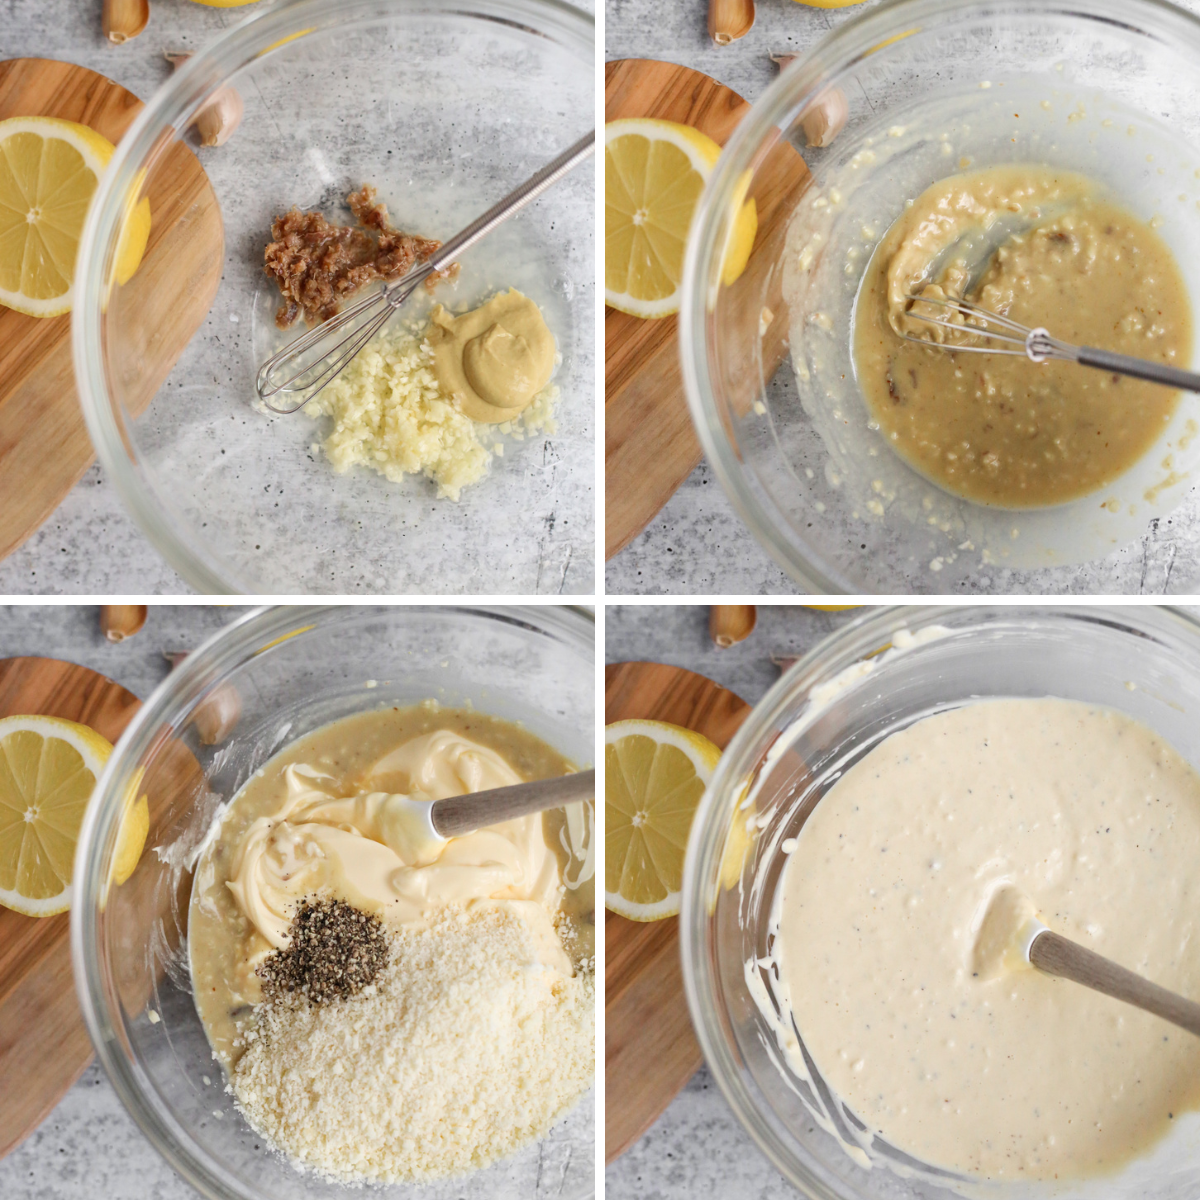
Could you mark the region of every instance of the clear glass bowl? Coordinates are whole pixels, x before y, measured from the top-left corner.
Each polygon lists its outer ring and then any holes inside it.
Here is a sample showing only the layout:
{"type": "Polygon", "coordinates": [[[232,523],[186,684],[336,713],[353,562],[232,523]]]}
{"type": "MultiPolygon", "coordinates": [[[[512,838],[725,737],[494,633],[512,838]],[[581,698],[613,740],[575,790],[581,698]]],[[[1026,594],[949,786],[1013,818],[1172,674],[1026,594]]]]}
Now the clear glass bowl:
{"type": "MultiPolygon", "coordinates": [[[[79,393],[92,441],[126,506],[171,565],[199,591],[271,595],[516,593],[592,591],[591,557],[570,552],[593,541],[595,364],[594,171],[585,164],[463,256],[460,279],[438,286],[436,300],[473,306],[497,289],[515,286],[540,303],[559,349],[557,431],[520,440],[497,433],[506,451],[459,501],[437,500],[432,482],[411,476],[396,485],[362,466],[340,476],[314,444],[325,436],[328,419],[270,415],[252,408],[258,364],[304,328],[276,330],[277,291],[262,268],[273,217],[295,204],[352,222],[344,197],[364,183],[374,184],[398,228],[447,239],[594,126],[594,20],[559,0],[301,0],[260,8],[191,59],[156,93],[122,142],[97,194],[80,246],[73,340],[79,393]],[[144,264],[125,287],[106,288],[126,204],[143,193],[151,198],[153,242],[173,230],[181,251],[144,264]],[[200,149],[188,125],[201,105],[226,85],[242,95],[245,118],[224,146],[200,149]],[[194,152],[208,178],[216,210],[201,186],[184,186],[194,173],[194,152]]],[[[421,289],[394,324],[428,309],[433,299],[421,289]]]]}
{"type": "Polygon", "coordinates": [[[891,594],[983,592],[1191,593],[1200,579],[1200,498],[1193,494],[1200,454],[1200,397],[1185,395],[1159,442],[1112,486],[1075,502],[1041,510],[1001,510],[959,500],[930,483],[899,458],[871,424],[849,354],[854,301],[873,248],[912,197],[957,170],[1028,160],[1081,171],[1109,186],[1118,202],[1159,227],[1179,263],[1195,308],[1200,302],[1200,96],[1194,84],[1200,65],[1200,19],[1160,0],[897,0],[854,16],[795,62],[766,90],[730,139],[703,196],[688,247],[680,322],[684,381],[701,443],[732,503],[758,540],[805,591],[891,594]],[[732,287],[718,282],[729,216],[746,190],[757,204],[761,230],[747,270],[732,287]],[[846,102],[847,123],[826,148],[807,147],[803,127],[827,89],[838,89],[846,102]]]}
{"type": "Polygon", "coordinates": [[[1200,1113],[1185,1113],[1170,1137],[1118,1175],[1074,1183],[971,1186],[931,1175],[910,1159],[902,1166],[885,1150],[872,1150],[872,1170],[858,1166],[812,1116],[827,1094],[815,1070],[811,1084],[791,1073],[747,983],[748,963],[764,957],[767,922],[783,863],[778,843],[794,835],[832,780],[887,736],[925,715],[979,698],[1054,696],[1108,706],[1149,725],[1195,765],[1200,765],[1200,624],[1183,612],[1157,607],[924,606],[874,609],[850,621],[794,665],[757,705],[724,754],[694,820],[686,860],[681,919],[683,968],[688,1002],[705,1060],[739,1120],[778,1169],[805,1195],[816,1200],[943,1200],[963,1196],[1002,1200],[1171,1200],[1200,1193],[1200,1113]],[[729,838],[737,805],[750,791],[760,828],[748,850],[739,835],[729,838]]]}
{"type": "MultiPolygon", "coordinates": [[[[267,1151],[228,1095],[193,1002],[186,946],[186,919],[195,856],[220,806],[281,746],[316,727],[354,712],[432,698],[521,722],[581,767],[593,759],[595,730],[594,622],[588,614],[564,608],[294,607],[257,610],[226,628],[192,653],[145,703],[113,754],[86,817],[77,851],[71,945],[81,1005],[97,1054],[124,1105],[159,1152],[183,1178],[211,1200],[324,1200],[348,1194],[345,1188],[296,1171],[283,1157],[267,1151]],[[121,887],[107,887],[123,798],[139,777],[152,806],[147,848],[134,874],[121,887]],[[231,689],[240,697],[241,717],[227,737],[211,745],[212,695],[219,690],[227,707],[231,689]]],[[[372,1193],[391,1200],[532,1200],[543,1195],[548,1169],[570,1200],[591,1194],[594,1184],[594,1090],[541,1141],[484,1170],[435,1185],[373,1187],[372,1193]]]]}

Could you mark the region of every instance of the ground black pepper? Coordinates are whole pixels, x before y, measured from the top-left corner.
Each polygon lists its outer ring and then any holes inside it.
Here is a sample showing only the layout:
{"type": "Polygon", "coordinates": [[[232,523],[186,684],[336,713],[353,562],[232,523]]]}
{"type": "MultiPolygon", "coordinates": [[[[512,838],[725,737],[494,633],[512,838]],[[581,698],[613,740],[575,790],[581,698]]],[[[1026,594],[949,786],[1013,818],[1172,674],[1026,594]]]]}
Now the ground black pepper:
{"type": "Polygon", "coordinates": [[[388,962],[387,942],[380,920],[340,900],[306,900],[302,901],[290,925],[288,946],[271,954],[258,969],[267,1000],[279,999],[300,992],[310,1003],[319,1004],[354,995],[374,981],[388,962]]]}

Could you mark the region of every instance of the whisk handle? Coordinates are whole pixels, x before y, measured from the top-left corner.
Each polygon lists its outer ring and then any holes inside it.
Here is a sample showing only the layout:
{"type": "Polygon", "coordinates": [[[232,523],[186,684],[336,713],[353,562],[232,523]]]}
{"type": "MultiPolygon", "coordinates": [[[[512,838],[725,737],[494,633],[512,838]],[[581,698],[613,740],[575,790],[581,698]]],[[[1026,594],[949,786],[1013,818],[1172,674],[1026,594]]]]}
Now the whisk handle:
{"type": "Polygon", "coordinates": [[[1115,353],[1092,347],[1079,347],[1077,361],[1083,365],[1200,394],[1200,374],[1130,356],[1115,353]]]}
{"type": "Polygon", "coordinates": [[[445,243],[428,263],[429,273],[446,269],[456,257],[557,182],[594,152],[597,132],[593,130],[587,134],[445,243]]]}

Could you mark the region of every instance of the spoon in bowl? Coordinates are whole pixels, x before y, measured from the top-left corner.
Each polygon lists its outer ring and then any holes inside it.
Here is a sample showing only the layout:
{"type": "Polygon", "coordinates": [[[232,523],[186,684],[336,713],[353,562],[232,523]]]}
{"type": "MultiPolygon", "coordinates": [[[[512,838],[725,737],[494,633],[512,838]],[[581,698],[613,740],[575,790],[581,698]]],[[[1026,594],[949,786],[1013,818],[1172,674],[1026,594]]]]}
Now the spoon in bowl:
{"type": "Polygon", "coordinates": [[[975,974],[985,979],[1027,965],[1049,974],[1070,980],[1154,1014],[1200,1037],[1200,1005],[1164,988],[1047,928],[1038,918],[1032,900],[1014,886],[1003,886],[992,895],[974,946],[972,968],[975,974]]]}
{"type": "MultiPolygon", "coordinates": [[[[381,792],[369,793],[365,799],[375,802],[375,817],[382,841],[396,851],[407,865],[426,865],[436,860],[450,839],[464,836],[484,828],[554,808],[593,800],[595,793],[595,770],[588,771],[432,800],[424,796],[381,792]]],[[[334,801],[335,807],[346,802],[334,801]]]]}

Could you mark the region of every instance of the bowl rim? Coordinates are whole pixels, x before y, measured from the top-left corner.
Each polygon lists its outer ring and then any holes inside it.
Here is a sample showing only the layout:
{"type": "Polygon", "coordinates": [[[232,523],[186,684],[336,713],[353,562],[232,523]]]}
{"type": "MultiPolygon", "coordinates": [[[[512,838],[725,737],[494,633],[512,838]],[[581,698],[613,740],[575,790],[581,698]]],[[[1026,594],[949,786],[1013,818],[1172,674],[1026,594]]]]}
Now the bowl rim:
{"type": "MultiPolygon", "coordinates": [[[[1150,35],[1165,43],[1190,46],[1200,61],[1200,17],[1165,0],[986,0],[888,0],[880,6],[850,17],[784,69],[751,106],[728,140],[702,193],[690,229],[685,254],[678,333],[684,390],[693,424],[706,457],[732,507],[758,543],[794,582],[811,594],[862,594],[862,589],[801,549],[770,496],[742,466],[742,453],[726,432],[724,413],[715,396],[708,364],[706,313],[711,293],[718,284],[727,223],[738,189],[752,173],[762,145],[780,139],[833,74],[837,74],[905,34],[954,20],[1009,14],[1044,20],[1049,17],[1088,21],[1150,35]]],[[[778,369],[790,369],[790,353],[778,369]]]]}
{"type": "Polygon", "coordinates": [[[266,651],[328,615],[351,621],[372,613],[380,616],[415,613],[480,618],[573,645],[596,659],[596,622],[594,614],[581,605],[415,604],[283,604],[258,606],[239,616],[200,643],[148,696],[113,749],[81,824],[74,863],[74,899],[70,915],[70,948],[75,987],[83,1020],[99,1061],[123,1106],[157,1152],[189,1184],[209,1200],[243,1200],[246,1194],[237,1178],[194,1140],[172,1112],[147,1102],[156,1092],[138,1058],[131,1052],[123,1021],[114,1021],[98,937],[98,903],[84,901],[102,895],[106,852],[114,842],[131,771],[167,727],[177,729],[193,707],[232,665],[266,651]]]}
{"type": "Polygon", "coordinates": [[[239,68],[299,33],[354,22],[413,14],[476,19],[546,39],[591,63],[595,44],[595,17],[562,0],[458,0],[449,6],[436,0],[291,0],[287,4],[264,5],[203,46],[152,95],[117,146],[88,209],[77,253],[71,343],[76,388],[90,439],[125,508],[169,565],[196,591],[209,594],[255,594],[261,591],[208,543],[182,535],[192,527],[166,512],[138,454],[125,414],[110,397],[101,334],[107,281],[111,278],[117,227],[126,209],[125,197],[139,194],[141,168],[164,136],[181,139],[198,107],[239,68]]]}

